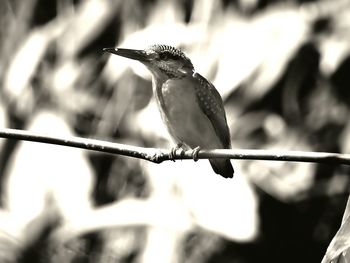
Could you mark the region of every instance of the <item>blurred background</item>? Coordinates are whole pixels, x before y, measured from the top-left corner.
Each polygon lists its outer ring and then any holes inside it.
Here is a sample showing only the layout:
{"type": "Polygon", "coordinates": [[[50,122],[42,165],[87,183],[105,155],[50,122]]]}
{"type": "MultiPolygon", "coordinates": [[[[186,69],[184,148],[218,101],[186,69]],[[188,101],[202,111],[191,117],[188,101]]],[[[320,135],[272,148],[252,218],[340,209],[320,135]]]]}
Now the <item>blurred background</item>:
{"type": "MultiPolygon", "coordinates": [[[[53,136],[78,136],[147,147],[171,148],[172,144],[153,100],[150,74],[141,64],[102,52],[103,47],[118,47],[142,49],[153,44],[168,44],[180,48],[191,58],[196,70],[212,82],[223,96],[234,148],[350,152],[349,122],[350,100],[350,2],[345,0],[86,0],[1,0],[0,5],[0,126],[34,131],[53,136]]],[[[0,140],[0,262],[230,262],[240,263],[257,262],[320,262],[332,238],[339,227],[348,195],[349,179],[347,166],[265,161],[232,161],[236,171],[234,179],[226,180],[213,173],[207,161],[189,161],[165,162],[159,165],[136,159],[36,143],[0,140]]]]}

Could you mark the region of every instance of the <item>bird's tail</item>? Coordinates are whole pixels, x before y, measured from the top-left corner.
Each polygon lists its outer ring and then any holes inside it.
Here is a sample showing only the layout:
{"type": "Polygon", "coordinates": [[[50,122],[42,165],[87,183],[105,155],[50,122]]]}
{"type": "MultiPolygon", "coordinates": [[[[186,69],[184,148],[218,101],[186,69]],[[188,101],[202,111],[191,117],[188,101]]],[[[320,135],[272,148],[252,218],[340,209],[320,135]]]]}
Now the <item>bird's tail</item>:
{"type": "Polygon", "coordinates": [[[219,174],[225,178],[232,178],[234,174],[234,170],[230,161],[230,159],[210,159],[209,161],[215,173],[219,174]]]}

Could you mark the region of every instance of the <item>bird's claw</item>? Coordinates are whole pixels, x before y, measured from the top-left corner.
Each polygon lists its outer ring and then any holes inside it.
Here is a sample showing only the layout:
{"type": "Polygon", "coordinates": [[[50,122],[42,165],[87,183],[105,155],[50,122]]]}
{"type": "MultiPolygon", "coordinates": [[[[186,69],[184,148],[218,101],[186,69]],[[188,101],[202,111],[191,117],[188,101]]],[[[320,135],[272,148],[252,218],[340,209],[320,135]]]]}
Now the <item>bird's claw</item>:
{"type": "Polygon", "coordinates": [[[201,149],[200,145],[199,147],[198,145],[197,147],[193,149],[192,153],[192,157],[195,162],[199,161],[198,160],[198,154],[201,149]]]}
{"type": "Polygon", "coordinates": [[[175,158],[177,154],[176,154],[178,150],[181,150],[180,155],[181,156],[185,155],[184,154],[184,149],[182,148],[183,144],[182,143],[178,143],[176,146],[171,149],[170,156],[169,155],[170,160],[174,161],[175,163],[175,158]]]}

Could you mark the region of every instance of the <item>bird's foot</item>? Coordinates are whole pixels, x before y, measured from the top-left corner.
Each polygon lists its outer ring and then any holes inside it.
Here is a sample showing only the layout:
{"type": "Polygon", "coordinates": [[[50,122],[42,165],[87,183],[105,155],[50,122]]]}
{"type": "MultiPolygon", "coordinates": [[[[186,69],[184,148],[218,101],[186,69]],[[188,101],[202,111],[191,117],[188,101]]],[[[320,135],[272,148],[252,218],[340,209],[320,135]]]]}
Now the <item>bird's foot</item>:
{"type": "Polygon", "coordinates": [[[192,153],[192,157],[195,162],[199,161],[198,160],[198,154],[201,149],[200,145],[199,147],[198,145],[197,147],[193,149],[192,153]]]}
{"type": "Polygon", "coordinates": [[[182,143],[178,143],[176,146],[171,149],[170,156],[169,155],[170,160],[174,161],[175,163],[175,158],[177,154],[177,151],[180,150],[181,150],[180,154],[181,158],[183,156],[185,152],[183,148],[182,149],[183,144],[182,143]]]}

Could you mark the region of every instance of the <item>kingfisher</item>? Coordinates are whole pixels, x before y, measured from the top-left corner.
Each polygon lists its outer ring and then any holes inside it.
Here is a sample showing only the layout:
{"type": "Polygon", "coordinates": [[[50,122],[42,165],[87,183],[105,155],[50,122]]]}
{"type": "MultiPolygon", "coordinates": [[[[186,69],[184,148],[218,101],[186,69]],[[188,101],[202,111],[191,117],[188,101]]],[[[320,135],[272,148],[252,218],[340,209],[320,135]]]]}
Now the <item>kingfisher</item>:
{"type": "MultiPolygon", "coordinates": [[[[194,67],[190,59],[180,50],[174,47],[168,45],[156,44],[141,50],[118,48],[103,48],[104,51],[127,58],[139,61],[145,65],[152,74],[152,83],[154,95],[163,120],[171,136],[178,145],[172,149],[194,150],[194,160],[200,149],[216,149],[220,148],[229,149],[231,148],[230,134],[222,99],[219,93],[212,83],[195,71],[194,67]]],[[[226,178],[233,178],[234,170],[229,159],[214,158],[209,160],[214,172],[226,178]]]]}

